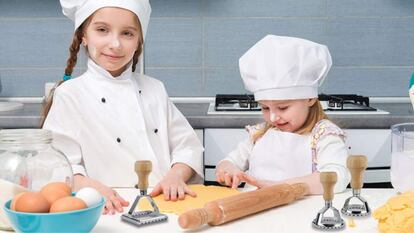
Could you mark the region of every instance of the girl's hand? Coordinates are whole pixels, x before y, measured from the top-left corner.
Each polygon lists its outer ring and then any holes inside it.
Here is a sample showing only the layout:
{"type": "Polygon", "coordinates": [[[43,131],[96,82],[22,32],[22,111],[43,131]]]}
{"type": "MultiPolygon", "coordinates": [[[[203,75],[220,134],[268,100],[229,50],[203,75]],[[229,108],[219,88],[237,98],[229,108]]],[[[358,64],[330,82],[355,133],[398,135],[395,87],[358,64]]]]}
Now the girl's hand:
{"type": "Polygon", "coordinates": [[[105,185],[96,180],[80,175],[75,175],[74,178],[74,182],[75,186],[74,190],[78,190],[84,187],[91,187],[95,189],[102,195],[106,198],[106,203],[104,209],[103,214],[110,214],[112,215],[116,213],[114,212],[123,212],[123,207],[127,207],[129,204],[129,202],[123,199],[116,191],[105,185]]]}
{"type": "Polygon", "coordinates": [[[185,194],[188,194],[193,197],[196,197],[196,193],[188,187],[186,183],[181,179],[175,176],[166,176],[163,180],[156,185],[150,194],[152,197],[157,196],[163,193],[164,197],[164,200],[168,201],[171,200],[171,201],[184,200],[185,198],[185,194]]]}
{"type": "Polygon", "coordinates": [[[235,166],[235,165],[228,161],[221,161],[216,168],[216,179],[218,183],[223,184],[232,188],[235,189],[238,187],[243,180],[244,175],[248,175],[242,171],[235,166]]]}
{"type": "Polygon", "coordinates": [[[281,182],[270,181],[266,180],[258,180],[255,178],[251,176],[244,173],[240,177],[241,180],[251,185],[255,186],[259,189],[274,185],[281,183],[281,182]]]}
{"type": "Polygon", "coordinates": [[[153,197],[161,194],[162,192],[164,195],[164,200],[168,201],[171,200],[171,201],[184,200],[185,198],[185,194],[188,194],[193,197],[197,196],[195,192],[189,188],[185,182],[187,180],[193,175],[194,171],[190,167],[186,165],[181,163],[177,163],[172,167],[163,179],[163,180],[158,183],[154,188],[150,194],[153,197]]]}

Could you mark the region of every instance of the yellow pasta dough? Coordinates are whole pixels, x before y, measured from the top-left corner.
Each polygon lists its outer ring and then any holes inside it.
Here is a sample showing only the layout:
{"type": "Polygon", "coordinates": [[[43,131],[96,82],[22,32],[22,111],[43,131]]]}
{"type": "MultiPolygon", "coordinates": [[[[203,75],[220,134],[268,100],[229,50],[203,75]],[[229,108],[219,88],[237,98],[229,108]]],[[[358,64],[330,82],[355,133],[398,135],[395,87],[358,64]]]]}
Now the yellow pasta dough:
{"type": "MultiPolygon", "coordinates": [[[[184,200],[170,201],[165,201],[162,194],[154,198],[153,198],[158,207],[160,212],[167,213],[173,213],[179,215],[190,209],[201,208],[208,202],[214,200],[234,195],[240,193],[237,190],[225,187],[217,186],[191,185],[188,186],[198,195],[195,198],[188,195],[187,194],[184,200]]],[[[146,198],[142,198],[138,205],[139,210],[153,210],[146,198]]]]}
{"type": "Polygon", "coordinates": [[[378,228],[381,233],[390,233],[388,232],[397,233],[414,233],[414,189],[413,191],[407,192],[400,195],[395,196],[388,199],[387,203],[375,210],[372,216],[378,220],[378,228]]]}

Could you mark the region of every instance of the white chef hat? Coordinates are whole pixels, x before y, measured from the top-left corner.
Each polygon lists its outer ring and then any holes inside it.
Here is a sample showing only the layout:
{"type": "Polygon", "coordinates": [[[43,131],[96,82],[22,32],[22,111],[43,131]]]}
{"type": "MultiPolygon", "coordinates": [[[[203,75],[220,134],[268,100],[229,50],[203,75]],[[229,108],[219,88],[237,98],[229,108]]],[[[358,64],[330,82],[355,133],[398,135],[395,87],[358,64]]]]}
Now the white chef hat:
{"type": "Polygon", "coordinates": [[[60,0],[62,8],[63,14],[75,22],[75,30],[91,15],[97,10],[104,7],[117,7],[126,9],[131,11],[137,15],[140,21],[143,35],[143,39],[145,37],[148,26],[151,12],[151,8],[149,0],[60,0]]]}
{"type": "Polygon", "coordinates": [[[332,64],[332,60],[328,48],[324,45],[300,38],[267,35],[246,52],[239,60],[240,73],[246,89],[253,92],[256,100],[284,100],[313,98],[318,96],[318,86],[322,83],[328,72],[332,64]]]}

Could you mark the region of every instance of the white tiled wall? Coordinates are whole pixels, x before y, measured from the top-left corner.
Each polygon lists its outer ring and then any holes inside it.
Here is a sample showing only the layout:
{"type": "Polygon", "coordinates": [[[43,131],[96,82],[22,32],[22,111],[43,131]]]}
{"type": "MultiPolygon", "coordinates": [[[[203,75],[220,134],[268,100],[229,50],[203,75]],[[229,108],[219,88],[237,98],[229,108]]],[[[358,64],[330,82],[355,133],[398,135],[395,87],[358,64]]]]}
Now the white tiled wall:
{"type": "MultiPolygon", "coordinates": [[[[195,0],[151,0],[152,14],[145,45],[146,73],[165,82],[170,96],[213,96],[217,93],[245,93],[238,69],[238,59],[245,51],[266,34],[274,34],[301,37],[326,44],[330,49],[333,60],[333,67],[321,89],[324,93],[354,93],[372,96],[406,96],[408,80],[414,68],[414,42],[414,1],[410,0],[346,0],[195,0]]],[[[72,37],[73,29],[72,23],[63,16],[57,0],[0,0],[0,75],[4,87],[1,96],[42,96],[44,83],[61,79],[68,54],[69,43],[72,37]]],[[[75,75],[83,71],[85,58],[80,58],[75,75]]]]}

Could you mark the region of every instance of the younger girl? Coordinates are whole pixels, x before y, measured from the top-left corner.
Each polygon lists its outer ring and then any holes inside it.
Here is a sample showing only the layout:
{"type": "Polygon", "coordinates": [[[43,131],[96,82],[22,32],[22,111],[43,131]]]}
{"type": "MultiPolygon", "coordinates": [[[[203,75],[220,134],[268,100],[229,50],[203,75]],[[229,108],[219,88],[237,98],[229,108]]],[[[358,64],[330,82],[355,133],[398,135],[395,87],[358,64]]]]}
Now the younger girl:
{"type": "Polygon", "coordinates": [[[247,182],[260,188],[266,186],[278,183],[287,183],[306,182],[310,188],[310,194],[319,194],[323,192],[319,179],[319,173],[325,171],[333,171],[337,173],[338,179],[335,188],[336,193],[344,190],[349,182],[350,176],[345,164],[348,155],[346,146],[344,142],[344,132],[337,126],[328,120],[317,98],[318,94],[317,88],[327,74],[332,64],[331,58],[327,47],[304,39],[268,35],[256,44],[241,57],[239,61],[240,72],[246,88],[250,91],[254,92],[255,98],[261,106],[265,122],[252,127],[247,127],[249,138],[243,142],[223,160],[218,164],[216,172],[217,181],[231,187],[235,188],[243,181],[247,182]],[[247,171],[248,175],[243,172],[247,171]]]}
{"type": "Polygon", "coordinates": [[[134,187],[138,179],[134,169],[134,163],[138,160],[151,160],[153,168],[149,178],[150,186],[155,186],[151,195],[163,193],[166,200],[184,199],[186,193],[195,196],[194,192],[187,187],[186,182],[192,177],[202,179],[202,147],[195,133],[187,121],[170,100],[162,83],[155,79],[135,72],[137,62],[142,50],[151,10],[148,0],[60,0],[64,14],[75,22],[75,33],[69,50],[70,54],[65,71],[64,81],[54,92],[50,110],[46,107],[43,128],[71,137],[80,144],[83,156],[71,156],[69,159],[73,166],[75,189],[87,186],[92,186],[101,192],[108,200],[105,207],[105,213],[117,211],[121,212],[128,203],[109,187],[134,187]],[[72,71],[77,61],[77,54],[82,44],[88,55],[87,71],[78,78],[71,79],[72,71]]]}

